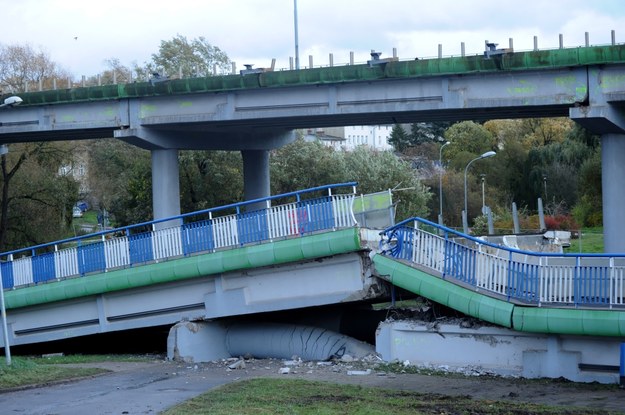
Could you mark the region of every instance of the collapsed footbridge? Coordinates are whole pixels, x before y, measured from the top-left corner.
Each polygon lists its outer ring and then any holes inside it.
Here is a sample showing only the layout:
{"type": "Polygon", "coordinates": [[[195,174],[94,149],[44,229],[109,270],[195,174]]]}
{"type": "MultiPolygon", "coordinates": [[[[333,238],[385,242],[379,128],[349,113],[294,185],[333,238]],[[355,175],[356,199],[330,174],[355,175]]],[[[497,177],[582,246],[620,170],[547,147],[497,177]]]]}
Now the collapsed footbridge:
{"type": "Polygon", "coordinates": [[[619,370],[619,348],[625,339],[625,254],[560,254],[524,251],[494,244],[415,217],[392,226],[394,208],[391,191],[357,196],[355,182],[325,186],[219,207],[0,254],[5,313],[3,345],[16,346],[155,326],[171,326],[167,353],[173,358],[205,361],[234,354],[290,358],[294,354],[320,360],[350,354],[358,356],[377,351],[385,360],[404,359],[437,362],[459,354],[444,347],[457,347],[451,335],[417,322],[380,322],[374,348],[327,328],[296,324],[278,325],[264,319],[241,323],[240,316],[258,316],[268,312],[388,300],[396,286],[480,320],[484,327],[458,334],[458,338],[473,339],[464,360],[487,366],[501,366],[530,377],[547,376],[592,379],[579,374],[619,370]],[[432,342],[445,341],[445,346],[432,342]]]}

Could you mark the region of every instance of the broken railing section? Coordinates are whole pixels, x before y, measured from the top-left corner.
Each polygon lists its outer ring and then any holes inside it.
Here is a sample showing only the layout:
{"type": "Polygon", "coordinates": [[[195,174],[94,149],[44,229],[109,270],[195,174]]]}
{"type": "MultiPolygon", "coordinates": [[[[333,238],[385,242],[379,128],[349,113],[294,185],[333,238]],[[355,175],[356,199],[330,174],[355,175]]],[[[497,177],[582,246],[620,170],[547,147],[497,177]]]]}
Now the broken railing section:
{"type": "Polygon", "coordinates": [[[470,236],[415,216],[383,231],[380,246],[382,254],[426,268],[444,279],[470,285],[484,294],[491,293],[499,298],[528,304],[603,307],[625,307],[625,254],[558,254],[515,249],[470,236]]]}
{"type": "Polygon", "coordinates": [[[314,233],[358,226],[353,210],[356,188],[355,181],[318,187],[204,210],[101,232],[8,252],[0,254],[0,272],[5,289],[12,288],[128,267],[200,253],[206,253],[288,238],[309,235],[314,233]],[[180,225],[161,229],[157,225],[166,222],[180,225]],[[249,207],[265,203],[266,208],[248,211],[249,207]]]}

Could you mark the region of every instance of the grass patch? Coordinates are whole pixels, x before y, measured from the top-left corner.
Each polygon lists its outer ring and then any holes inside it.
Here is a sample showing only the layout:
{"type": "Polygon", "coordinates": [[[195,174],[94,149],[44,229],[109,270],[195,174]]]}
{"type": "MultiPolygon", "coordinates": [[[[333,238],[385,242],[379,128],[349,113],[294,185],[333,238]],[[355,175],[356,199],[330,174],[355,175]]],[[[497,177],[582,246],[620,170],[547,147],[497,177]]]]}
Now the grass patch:
{"type": "MultiPolygon", "coordinates": [[[[487,400],[475,400],[468,396],[451,397],[437,394],[423,394],[414,392],[362,387],[355,385],[339,385],[330,383],[292,379],[252,379],[225,385],[167,410],[163,415],[191,415],[206,414],[217,415],[302,414],[369,414],[374,415],[399,414],[452,414],[499,415],[503,414],[530,415],[558,415],[571,414],[571,409],[532,404],[487,400]]],[[[575,415],[592,415],[607,414],[607,411],[575,408],[575,415]]]]}
{"type": "Polygon", "coordinates": [[[7,366],[4,358],[0,363],[0,391],[9,389],[48,384],[101,374],[110,371],[100,368],[63,367],[63,364],[73,364],[103,362],[109,361],[114,362],[150,361],[154,358],[132,355],[107,356],[99,355],[69,355],[67,356],[32,357],[13,357],[11,366],[7,366]]]}
{"type": "Polygon", "coordinates": [[[64,367],[47,363],[43,364],[36,359],[19,357],[12,359],[12,364],[8,367],[4,361],[0,366],[0,390],[11,389],[29,386],[42,385],[100,374],[108,371],[103,369],[95,368],[82,368],[64,367]]]}
{"type": "Polygon", "coordinates": [[[564,249],[564,253],[604,253],[603,228],[586,228],[581,231],[579,238],[571,239],[569,248],[564,249]]]}

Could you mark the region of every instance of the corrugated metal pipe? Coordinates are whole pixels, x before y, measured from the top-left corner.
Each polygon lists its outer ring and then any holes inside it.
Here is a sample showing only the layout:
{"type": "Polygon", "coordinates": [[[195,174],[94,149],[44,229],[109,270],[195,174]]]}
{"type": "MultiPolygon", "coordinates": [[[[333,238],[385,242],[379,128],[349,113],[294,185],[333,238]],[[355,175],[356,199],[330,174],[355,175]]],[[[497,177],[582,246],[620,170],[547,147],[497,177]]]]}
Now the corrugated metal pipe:
{"type": "Polygon", "coordinates": [[[237,324],[229,326],[226,330],[226,348],[231,356],[241,356],[259,358],[269,358],[290,359],[296,356],[304,360],[324,361],[348,355],[357,359],[362,358],[376,352],[374,346],[347,336],[325,329],[301,325],[271,323],[237,324]]]}

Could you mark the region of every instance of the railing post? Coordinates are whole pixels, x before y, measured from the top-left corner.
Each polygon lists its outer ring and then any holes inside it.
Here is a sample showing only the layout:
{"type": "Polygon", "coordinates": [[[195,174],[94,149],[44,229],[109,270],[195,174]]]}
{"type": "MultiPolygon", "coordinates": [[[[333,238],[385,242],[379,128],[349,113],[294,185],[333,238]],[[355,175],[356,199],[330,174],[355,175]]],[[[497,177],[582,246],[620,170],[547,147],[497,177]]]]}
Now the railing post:
{"type": "Polygon", "coordinates": [[[609,286],[609,308],[612,309],[613,305],[614,303],[615,305],[614,290],[614,257],[610,257],[609,262],[608,276],[609,286]]]}
{"type": "Polygon", "coordinates": [[[512,254],[511,250],[508,254],[508,271],[506,287],[507,287],[506,294],[507,300],[509,301],[511,297],[510,293],[512,288],[511,286],[512,274],[513,270],[512,269],[512,254]]]}
{"type": "Polygon", "coordinates": [[[575,260],[575,267],[573,273],[573,280],[574,282],[573,287],[574,291],[573,295],[574,299],[574,304],[576,308],[579,307],[580,299],[580,285],[581,281],[579,279],[579,264],[580,258],[578,255],[575,260]]]}
{"type": "Polygon", "coordinates": [[[449,235],[447,231],[444,231],[443,237],[444,235],[443,257],[443,262],[442,279],[444,280],[446,276],[446,272],[448,269],[449,264],[450,256],[448,253],[449,247],[449,235]]]}
{"type": "Polygon", "coordinates": [[[543,295],[544,287],[543,268],[544,257],[542,256],[540,257],[539,258],[539,262],[538,273],[537,278],[539,279],[538,290],[538,307],[541,307],[541,304],[543,295]]]}

